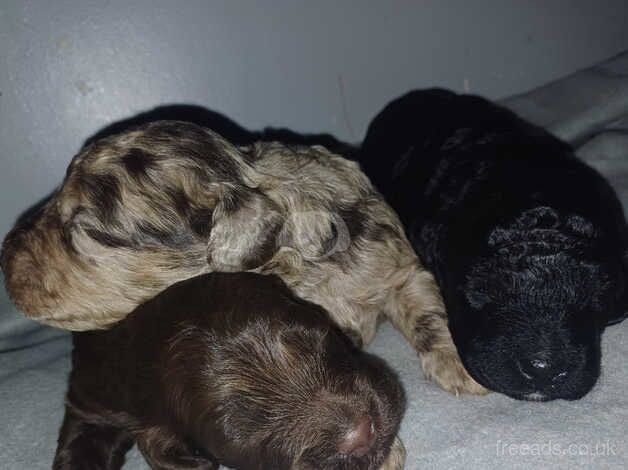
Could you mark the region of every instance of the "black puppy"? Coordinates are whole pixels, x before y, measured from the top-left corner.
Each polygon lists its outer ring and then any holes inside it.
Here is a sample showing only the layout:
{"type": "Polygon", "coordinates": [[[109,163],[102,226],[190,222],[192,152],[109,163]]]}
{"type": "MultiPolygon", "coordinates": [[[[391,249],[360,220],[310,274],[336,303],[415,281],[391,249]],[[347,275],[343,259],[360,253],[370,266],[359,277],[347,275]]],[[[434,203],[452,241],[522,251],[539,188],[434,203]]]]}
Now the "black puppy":
{"type": "Polygon", "coordinates": [[[541,400],[582,398],[594,385],[600,370],[600,334],[606,325],[620,320],[626,310],[626,259],[628,232],[622,208],[612,188],[597,172],[576,159],[568,145],[504,109],[482,98],[435,89],[411,92],[387,105],[373,120],[357,157],[372,180],[400,215],[413,245],[429,270],[434,271],[444,297],[454,340],[469,374],[486,387],[518,399],[541,400]]]}
{"type": "Polygon", "coordinates": [[[126,452],[135,441],[152,469],[216,469],[221,462],[236,469],[311,470],[317,469],[396,470],[403,468],[404,450],[396,435],[404,405],[403,393],[397,378],[381,361],[353,347],[320,307],[295,297],[278,277],[250,273],[230,274],[212,273],[177,283],[136,309],[109,330],[75,333],[72,369],[65,416],[53,469],[119,469],[126,452]]]}

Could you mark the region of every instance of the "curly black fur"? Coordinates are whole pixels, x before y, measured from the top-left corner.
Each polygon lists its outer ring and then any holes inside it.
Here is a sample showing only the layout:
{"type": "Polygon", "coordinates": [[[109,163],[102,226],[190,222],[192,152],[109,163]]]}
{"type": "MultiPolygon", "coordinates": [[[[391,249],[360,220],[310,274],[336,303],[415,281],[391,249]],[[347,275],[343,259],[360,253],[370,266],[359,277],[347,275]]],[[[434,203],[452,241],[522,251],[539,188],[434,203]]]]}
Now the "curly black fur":
{"type": "Polygon", "coordinates": [[[576,159],[570,146],[483,98],[435,89],[411,92],[390,103],[372,122],[358,156],[363,168],[400,215],[413,245],[429,270],[434,272],[443,294],[455,343],[469,372],[480,384],[519,399],[547,400],[556,398],[577,399],[588,393],[598,379],[600,366],[600,334],[606,325],[623,319],[626,308],[626,275],[625,256],[628,245],[628,232],[622,207],[610,185],[597,172],[576,159]]]}

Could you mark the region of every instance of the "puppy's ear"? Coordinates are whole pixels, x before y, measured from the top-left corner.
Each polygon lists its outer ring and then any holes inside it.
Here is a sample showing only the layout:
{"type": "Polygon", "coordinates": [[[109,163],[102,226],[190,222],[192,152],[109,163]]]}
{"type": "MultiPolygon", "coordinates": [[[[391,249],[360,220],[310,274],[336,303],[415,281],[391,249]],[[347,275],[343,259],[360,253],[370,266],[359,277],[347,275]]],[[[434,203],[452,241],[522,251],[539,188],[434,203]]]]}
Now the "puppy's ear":
{"type": "Polygon", "coordinates": [[[348,225],[340,216],[330,211],[318,210],[307,210],[303,211],[293,211],[287,217],[279,240],[281,245],[295,249],[304,259],[312,261],[319,260],[338,252],[347,250],[351,242],[348,225]]]}
{"type": "Polygon", "coordinates": [[[237,187],[226,187],[220,200],[213,213],[212,220],[212,227],[207,250],[207,259],[212,270],[217,271],[229,272],[255,269],[270,260],[278,249],[277,238],[284,222],[282,214],[272,201],[254,188],[239,186],[237,187]]]}

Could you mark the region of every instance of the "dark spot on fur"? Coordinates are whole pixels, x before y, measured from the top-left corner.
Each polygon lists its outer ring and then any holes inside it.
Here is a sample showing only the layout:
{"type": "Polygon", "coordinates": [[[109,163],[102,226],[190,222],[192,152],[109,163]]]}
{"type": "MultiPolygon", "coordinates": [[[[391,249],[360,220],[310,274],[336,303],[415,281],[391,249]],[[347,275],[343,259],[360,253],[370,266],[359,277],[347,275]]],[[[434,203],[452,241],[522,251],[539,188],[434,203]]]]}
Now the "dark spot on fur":
{"type": "Polygon", "coordinates": [[[350,237],[354,239],[363,235],[365,232],[368,222],[368,218],[363,214],[359,208],[355,207],[353,207],[346,209],[341,209],[339,215],[344,222],[349,232],[350,237]]]}
{"type": "Polygon", "coordinates": [[[352,241],[354,241],[360,237],[369,241],[380,242],[391,236],[394,238],[401,236],[394,228],[387,224],[381,224],[374,221],[372,216],[365,214],[362,208],[357,207],[353,207],[349,209],[340,211],[340,215],[346,226],[352,241]]]}
{"type": "Polygon", "coordinates": [[[155,165],[155,156],[138,148],[131,148],[127,154],[121,157],[121,161],[125,168],[132,176],[137,178],[146,174],[147,170],[155,165]]]}
{"type": "Polygon", "coordinates": [[[67,221],[61,225],[61,221],[57,221],[53,224],[59,227],[60,230],[61,240],[64,246],[72,252],[76,253],[76,249],[73,242],[73,233],[75,225],[75,221],[76,217],[83,209],[75,209],[67,221]]]}
{"type": "Polygon", "coordinates": [[[205,179],[210,172],[219,182],[237,182],[241,181],[239,169],[231,156],[230,151],[236,152],[238,150],[230,144],[221,140],[201,127],[188,122],[166,121],[159,121],[151,124],[144,129],[144,134],[141,138],[142,146],[159,149],[157,153],[175,155],[191,160],[205,179]]]}
{"type": "Polygon", "coordinates": [[[86,234],[95,241],[105,246],[112,248],[128,247],[132,247],[133,243],[130,241],[109,233],[93,228],[87,228],[85,231],[86,234]]]}
{"type": "Polygon", "coordinates": [[[162,229],[149,222],[144,221],[136,224],[137,237],[137,244],[143,247],[168,246],[166,247],[177,248],[185,247],[191,244],[195,241],[183,226],[178,230],[174,230],[170,231],[162,229]]]}
{"type": "Polygon", "coordinates": [[[202,237],[209,237],[211,231],[212,221],[212,211],[208,209],[197,209],[192,212],[189,220],[190,228],[198,235],[202,237]]]}
{"type": "Polygon", "coordinates": [[[336,245],[338,241],[338,231],[335,220],[331,225],[331,232],[330,236],[326,239],[322,241],[322,249],[321,256],[330,253],[336,245]]]}
{"type": "Polygon", "coordinates": [[[164,190],[168,193],[168,194],[171,201],[177,213],[186,217],[191,208],[189,199],[186,195],[182,190],[168,188],[164,190]]]}
{"type": "Polygon", "coordinates": [[[277,240],[278,234],[281,228],[281,225],[275,225],[272,229],[265,233],[266,237],[264,241],[257,245],[254,252],[250,252],[247,256],[243,258],[242,263],[244,270],[254,269],[262,265],[271,259],[274,255],[277,249],[277,240]]]}
{"type": "Polygon", "coordinates": [[[414,345],[417,351],[424,352],[432,350],[436,338],[440,330],[440,328],[434,325],[434,318],[427,316],[419,316],[416,320],[415,328],[414,345]]]}
{"type": "Polygon", "coordinates": [[[97,215],[102,222],[107,223],[113,223],[120,195],[119,185],[115,177],[111,175],[93,174],[91,175],[86,175],[85,184],[88,196],[97,211],[97,215]]]}
{"type": "Polygon", "coordinates": [[[235,189],[225,193],[224,197],[221,201],[223,209],[225,213],[233,213],[241,209],[251,198],[251,194],[235,189]]]}

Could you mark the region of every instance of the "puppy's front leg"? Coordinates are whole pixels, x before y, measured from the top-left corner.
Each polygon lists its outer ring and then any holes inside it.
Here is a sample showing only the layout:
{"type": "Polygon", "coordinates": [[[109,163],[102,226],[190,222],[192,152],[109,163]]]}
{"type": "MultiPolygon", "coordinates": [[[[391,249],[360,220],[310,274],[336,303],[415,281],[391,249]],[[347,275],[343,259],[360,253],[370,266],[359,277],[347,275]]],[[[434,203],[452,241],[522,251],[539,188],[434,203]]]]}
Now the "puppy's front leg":
{"type": "Polygon", "coordinates": [[[462,363],[448,328],[445,310],[439,290],[432,274],[415,265],[409,267],[404,279],[393,296],[392,301],[387,313],[392,323],[406,338],[419,354],[425,376],[436,383],[442,388],[457,395],[462,393],[475,394],[485,394],[489,391],[476,382],[468,373],[462,363]]]}
{"type": "Polygon", "coordinates": [[[400,470],[404,468],[405,461],[406,457],[406,453],[405,448],[398,436],[396,436],[389,453],[379,470],[400,470]]]}
{"type": "Polygon", "coordinates": [[[153,426],[139,432],[136,436],[138,447],[140,451],[149,465],[154,470],[217,470],[220,466],[212,457],[199,454],[180,438],[171,431],[165,427],[159,426],[153,426]]]}
{"type": "Polygon", "coordinates": [[[86,421],[73,411],[70,407],[66,406],[66,410],[58,441],[58,445],[53,463],[53,470],[79,470],[83,469],[102,470],[118,470],[123,466],[125,454],[133,446],[134,438],[125,430],[108,425],[91,423],[86,421]]]}

